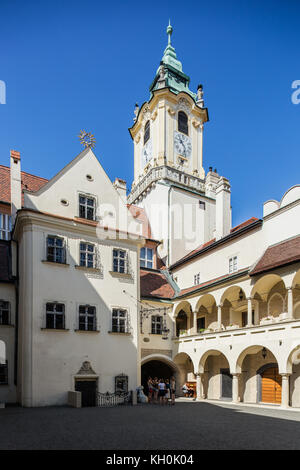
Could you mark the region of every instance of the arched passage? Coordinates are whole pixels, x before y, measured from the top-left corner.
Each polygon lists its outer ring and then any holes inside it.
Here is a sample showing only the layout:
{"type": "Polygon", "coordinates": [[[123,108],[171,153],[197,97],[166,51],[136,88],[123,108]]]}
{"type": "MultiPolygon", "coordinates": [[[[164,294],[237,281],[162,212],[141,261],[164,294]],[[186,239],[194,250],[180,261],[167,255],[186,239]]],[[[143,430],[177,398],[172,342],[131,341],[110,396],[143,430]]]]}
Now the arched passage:
{"type": "Polygon", "coordinates": [[[206,295],[201,296],[198,301],[196,305],[197,319],[197,332],[200,333],[204,330],[213,330],[217,328],[217,310],[216,301],[213,295],[209,294],[204,294],[206,295]]]}
{"type": "Polygon", "coordinates": [[[177,337],[187,334],[193,325],[193,321],[192,308],[189,302],[185,301],[181,301],[177,306],[174,313],[176,329],[175,333],[177,337]]]}
{"type": "Polygon", "coordinates": [[[292,407],[300,408],[300,344],[293,348],[288,357],[286,369],[289,375],[290,379],[290,392],[289,396],[290,402],[292,407]]]}
{"type": "Polygon", "coordinates": [[[144,388],[144,392],[147,396],[148,392],[148,388],[147,383],[149,377],[161,379],[161,378],[166,379],[170,379],[171,376],[177,377],[178,373],[178,369],[171,359],[168,358],[161,355],[152,355],[147,358],[144,358],[141,365],[141,384],[144,388]]]}
{"type": "Polygon", "coordinates": [[[193,362],[191,358],[187,353],[182,352],[177,354],[174,358],[174,363],[176,364],[178,372],[177,375],[177,379],[176,390],[177,394],[182,395],[182,388],[183,384],[187,382],[196,392],[196,380],[194,372],[194,366],[193,362]]]}
{"type": "Polygon", "coordinates": [[[227,358],[220,350],[208,350],[201,358],[199,364],[199,371],[202,375],[203,391],[204,398],[213,399],[219,399],[232,400],[232,376],[230,372],[230,366],[227,358]]]}
{"type": "Polygon", "coordinates": [[[240,353],[236,363],[236,371],[239,375],[239,394],[240,400],[249,403],[264,403],[281,404],[281,375],[279,374],[277,357],[275,355],[271,350],[261,345],[254,345],[247,348],[240,353]]]}
{"type": "MultiPolygon", "coordinates": [[[[221,323],[223,327],[228,328],[229,326],[244,327],[248,324],[247,311],[248,308],[246,295],[244,291],[240,286],[234,285],[226,289],[222,296],[221,301],[222,308],[221,309],[221,323]]],[[[254,311],[252,317],[252,323],[254,323],[254,311]]]]}
{"type": "Polygon", "coordinates": [[[268,321],[276,320],[283,318],[287,309],[286,301],[287,291],[283,280],[278,274],[268,274],[260,277],[255,283],[252,289],[251,297],[258,302],[259,309],[258,312],[258,323],[262,324],[268,321]]]}

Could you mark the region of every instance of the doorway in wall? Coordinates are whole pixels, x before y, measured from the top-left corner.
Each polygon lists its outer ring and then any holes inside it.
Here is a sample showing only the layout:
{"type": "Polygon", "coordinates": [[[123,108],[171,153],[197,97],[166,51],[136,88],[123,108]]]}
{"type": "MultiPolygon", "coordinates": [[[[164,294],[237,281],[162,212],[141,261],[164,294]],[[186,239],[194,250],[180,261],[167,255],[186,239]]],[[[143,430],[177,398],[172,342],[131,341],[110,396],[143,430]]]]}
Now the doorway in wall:
{"type": "Polygon", "coordinates": [[[82,407],[87,407],[96,406],[97,381],[96,379],[89,379],[91,380],[85,379],[76,379],[75,382],[75,391],[77,391],[81,392],[82,400],[82,407]]]}
{"type": "Polygon", "coordinates": [[[279,376],[278,370],[278,366],[272,366],[268,367],[260,373],[261,377],[261,402],[268,403],[281,404],[281,400],[282,378],[280,374],[279,376]]]}
{"type": "Polygon", "coordinates": [[[147,382],[149,376],[153,378],[157,377],[159,379],[161,378],[166,379],[170,379],[171,376],[175,376],[175,372],[170,366],[163,362],[158,360],[152,360],[142,365],[141,370],[141,383],[144,388],[144,392],[147,396],[148,392],[147,382]]]}
{"type": "Polygon", "coordinates": [[[221,377],[221,399],[225,399],[227,400],[232,399],[232,376],[229,369],[220,369],[221,377]]]}

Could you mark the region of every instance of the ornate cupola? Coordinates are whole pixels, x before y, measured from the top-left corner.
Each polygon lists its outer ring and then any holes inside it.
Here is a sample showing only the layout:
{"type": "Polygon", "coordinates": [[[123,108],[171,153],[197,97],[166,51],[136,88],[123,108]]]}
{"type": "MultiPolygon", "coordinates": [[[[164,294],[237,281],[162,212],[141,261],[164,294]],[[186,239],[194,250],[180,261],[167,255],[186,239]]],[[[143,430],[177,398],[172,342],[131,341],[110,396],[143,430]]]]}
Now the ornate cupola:
{"type": "Polygon", "coordinates": [[[190,77],[183,73],[182,68],[182,64],[177,58],[175,50],[171,43],[171,37],[173,30],[169,20],[169,24],[167,28],[168,40],[168,44],[166,48],[155,77],[153,81],[150,86],[150,93],[152,98],[153,91],[162,88],[167,87],[172,92],[177,94],[180,92],[185,92],[189,94],[195,101],[198,96],[189,89],[190,77]]]}

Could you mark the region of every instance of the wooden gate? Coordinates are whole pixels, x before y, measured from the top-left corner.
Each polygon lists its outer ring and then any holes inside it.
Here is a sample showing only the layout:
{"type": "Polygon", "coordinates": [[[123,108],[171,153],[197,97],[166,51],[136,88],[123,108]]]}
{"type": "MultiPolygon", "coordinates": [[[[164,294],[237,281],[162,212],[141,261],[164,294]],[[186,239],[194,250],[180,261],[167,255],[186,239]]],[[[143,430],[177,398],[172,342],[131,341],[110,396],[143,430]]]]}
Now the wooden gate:
{"type": "Polygon", "coordinates": [[[271,367],[264,371],[261,375],[262,379],[261,380],[261,401],[267,403],[281,404],[281,397],[282,379],[281,375],[279,375],[278,371],[278,367],[271,367]]]}

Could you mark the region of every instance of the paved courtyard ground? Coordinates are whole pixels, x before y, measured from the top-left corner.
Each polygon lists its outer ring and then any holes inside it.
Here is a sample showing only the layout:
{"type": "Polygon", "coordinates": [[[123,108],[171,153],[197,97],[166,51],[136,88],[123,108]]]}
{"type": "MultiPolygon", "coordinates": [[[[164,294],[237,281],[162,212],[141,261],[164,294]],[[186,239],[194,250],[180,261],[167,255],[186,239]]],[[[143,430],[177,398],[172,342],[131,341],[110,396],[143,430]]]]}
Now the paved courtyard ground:
{"type": "Polygon", "coordinates": [[[237,406],[190,402],[178,402],[175,406],[143,405],[108,408],[88,408],[76,409],[67,407],[43,408],[27,408],[9,407],[0,410],[0,449],[76,449],[133,450],[148,449],[152,450],[207,449],[300,449],[300,412],[237,406]]]}

